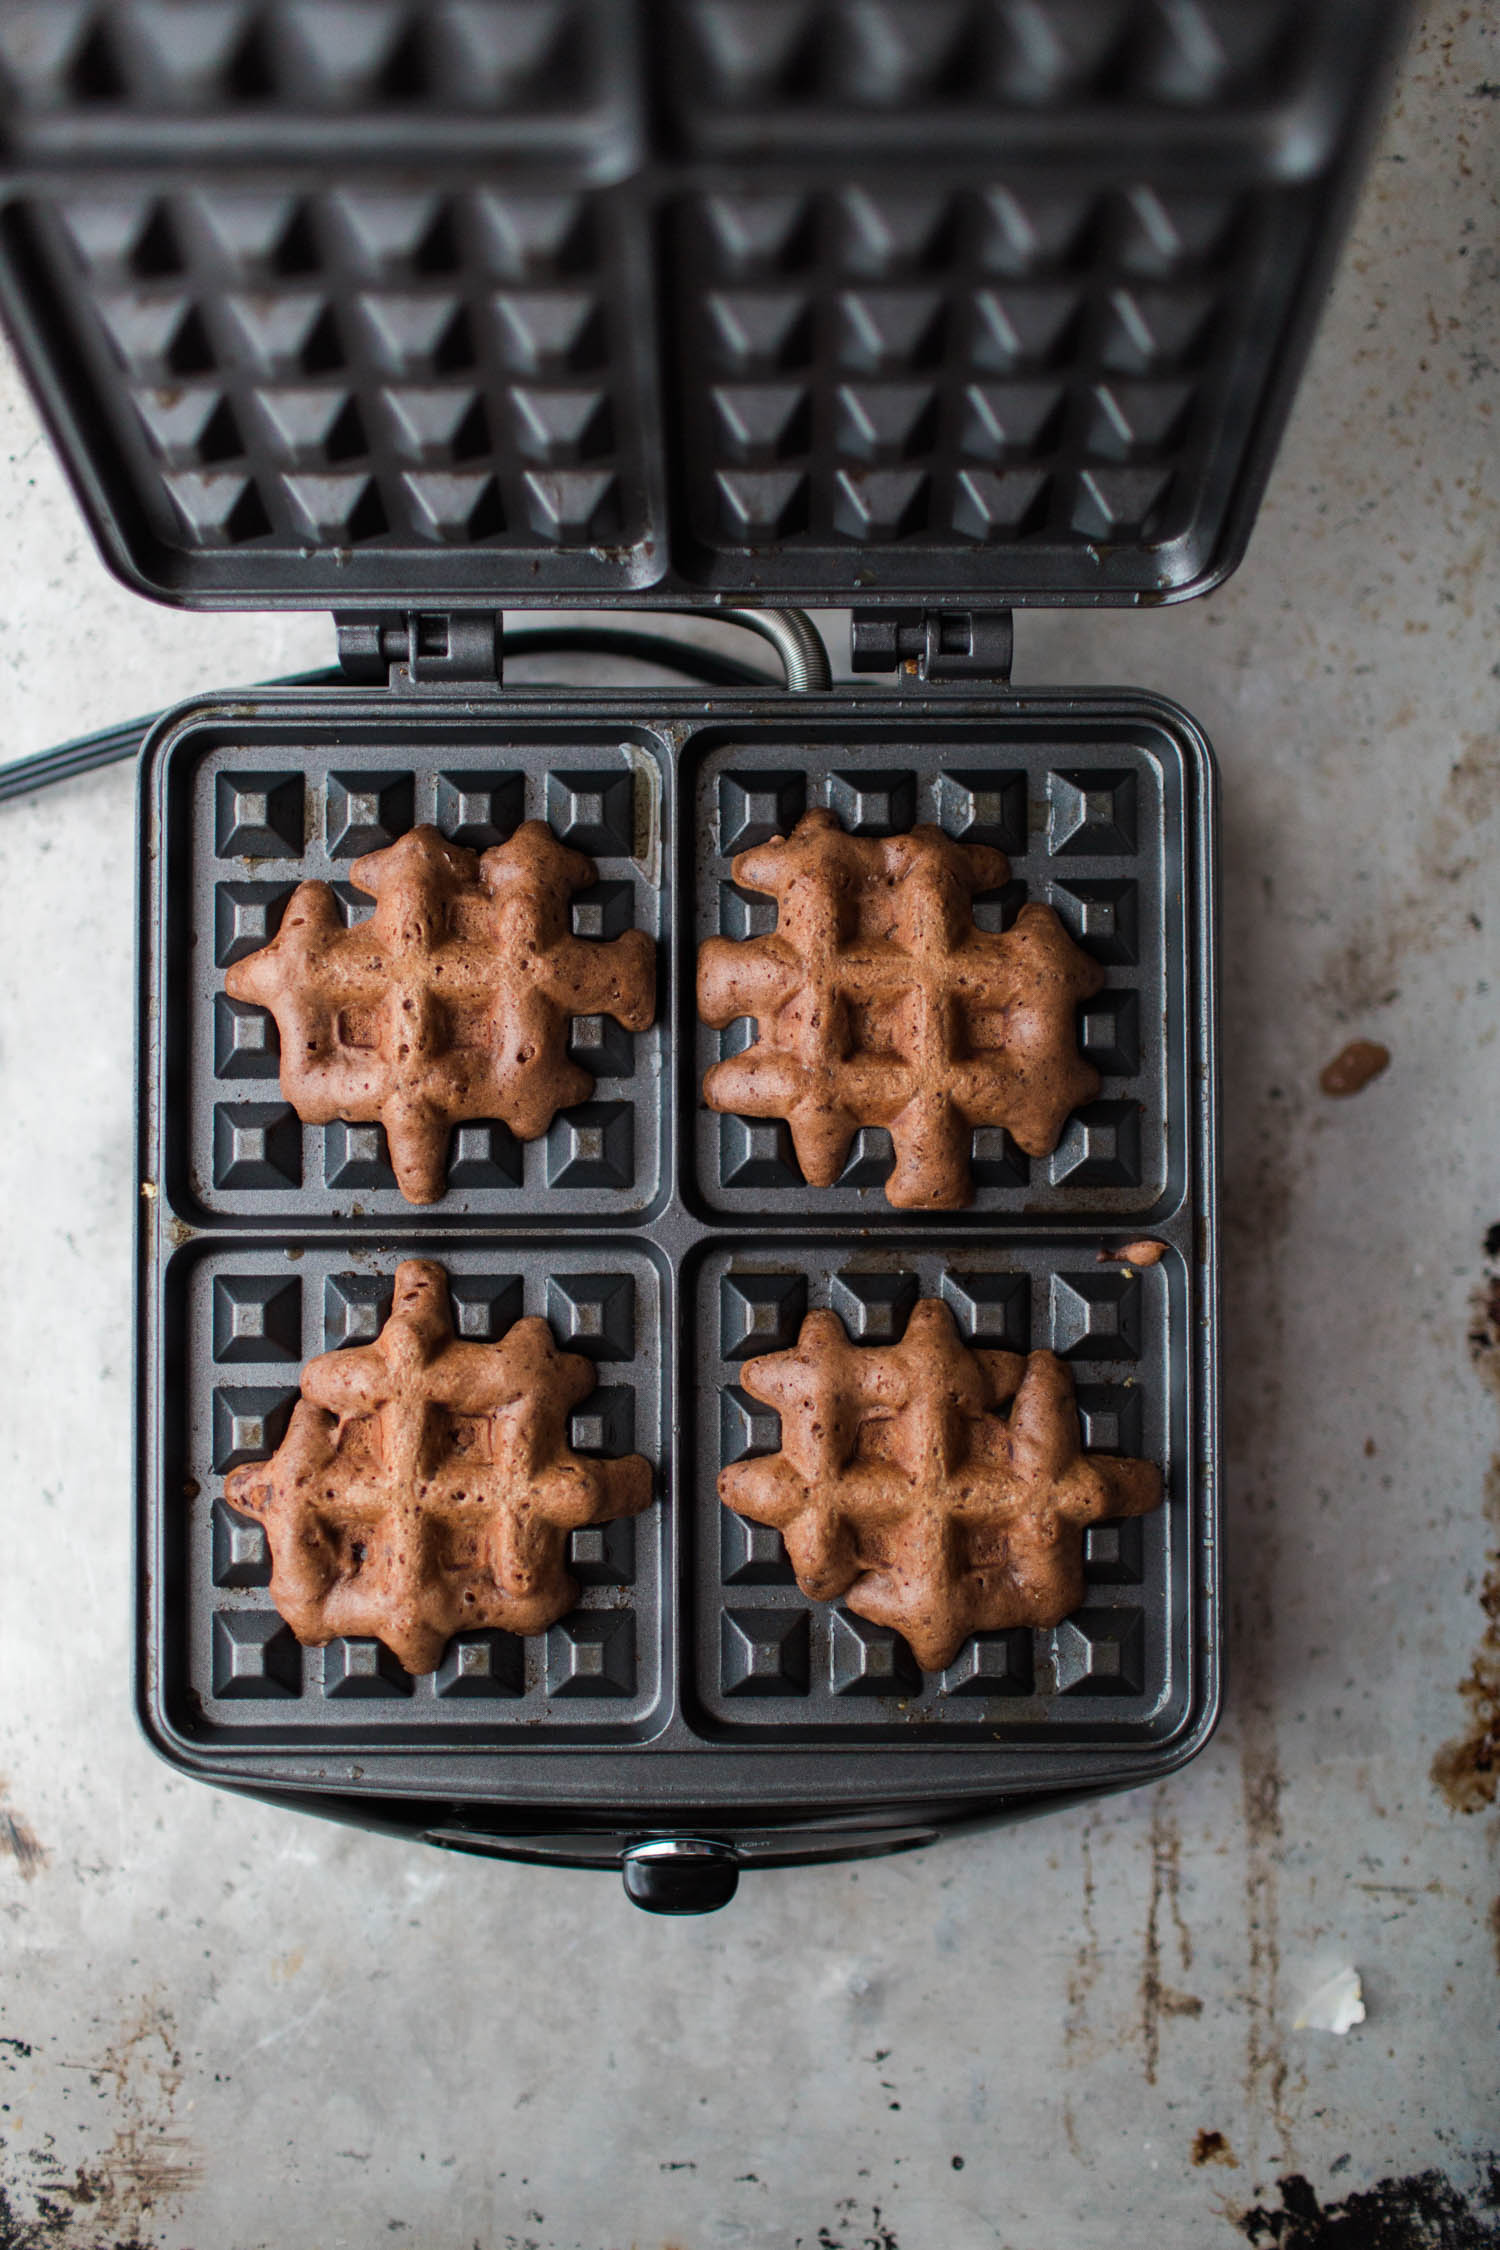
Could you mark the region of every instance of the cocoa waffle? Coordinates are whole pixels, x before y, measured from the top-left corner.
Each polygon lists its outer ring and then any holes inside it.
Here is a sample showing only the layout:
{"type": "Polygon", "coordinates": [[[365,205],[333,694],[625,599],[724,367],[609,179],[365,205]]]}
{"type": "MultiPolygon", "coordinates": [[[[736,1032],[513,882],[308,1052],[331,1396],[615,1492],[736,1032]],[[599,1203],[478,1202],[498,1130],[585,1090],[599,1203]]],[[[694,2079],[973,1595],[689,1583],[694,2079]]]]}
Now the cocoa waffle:
{"type": "Polygon", "coordinates": [[[225,1501],[264,1524],[272,1559],[271,1600],[300,1642],[317,1646],[341,1637],[380,1639],[411,1674],[433,1671],[455,1632],[499,1628],[519,1635],[541,1632],[572,1608],[579,1591],[565,1564],[570,1533],[641,1512],[651,1501],[651,1467],[638,1453],[612,1459],[582,1458],[567,1443],[567,1415],[595,1389],[595,1370],[583,1356],[559,1352],[546,1320],[521,1318],[495,1343],[463,1342],[454,1337],[446,1272],[432,1260],[409,1260],[397,1267],[392,1311],[374,1343],[321,1355],[306,1364],[287,1434],[270,1460],[241,1465],[224,1480],[225,1501]]]}
{"type": "Polygon", "coordinates": [[[933,825],[882,838],[850,837],[826,809],[814,809],[782,836],[739,854],[732,863],[736,883],[777,899],[778,927],[763,938],[707,940],[698,957],[698,1007],[705,1022],[719,1029],[746,1015],[757,1020],[756,1043],[708,1069],[702,1091],[710,1108],[752,1118],[785,1119],[805,1179],[820,1188],[834,1184],[858,1129],[888,1127],[895,1155],[885,1192],[892,1206],[950,1210],[972,1202],[971,1133],[978,1126],[1003,1126],[1028,1157],[1053,1150],[1070,1110],[1099,1093],[1099,1073],[1079,1054],[1075,1008],[1101,988],[1104,972],[1073,942],[1052,907],[1025,904],[1012,928],[996,934],[975,926],[972,898],[1007,882],[1010,863],[998,849],[958,842],[933,825]]]}
{"type": "Polygon", "coordinates": [[[903,1340],[891,1346],[855,1346],[832,1311],[810,1312],[794,1349],[748,1361],[740,1376],[742,1388],[781,1416],[781,1450],[731,1464],[718,1478],[720,1500],[743,1518],[779,1530],[801,1589],[814,1600],[844,1599],[854,1613],[903,1635],[923,1670],[942,1670],[971,1633],[1057,1625],[1084,1600],[1083,1533],[1091,1523],[1147,1513],[1161,1503],[1162,1473],[1146,1461],[1083,1452],[1071,1371],[1054,1353],[981,1350],[963,1345],[947,1305],[927,1297],[915,1304],[903,1340]]]}
{"type": "Polygon", "coordinates": [[[544,822],[529,821],[481,857],[428,826],[415,827],[388,848],[354,861],[351,879],[377,901],[369,920],[346,929],[334,889],[320,880],[298,885],[273,942],[229,967],[225,981],[231,998],[265,1005],[277,1020],[282,1091],[305,1123],[381,1123],[400,1191],[412,1203],[441,1198],[450,1130],[462,1120],[499,1119],[523,1142],[541,1137],[557,1113],[589,1098],[595,1081],[566,1052],[572,1018],[610,1016],[630,1032],[646,1029],[654,1014],[654,945],[647,933],[633,929],[609,941],[579,940],[569,930],[569,900],[596,879],[592,861],[558,842],[544,822]]]}

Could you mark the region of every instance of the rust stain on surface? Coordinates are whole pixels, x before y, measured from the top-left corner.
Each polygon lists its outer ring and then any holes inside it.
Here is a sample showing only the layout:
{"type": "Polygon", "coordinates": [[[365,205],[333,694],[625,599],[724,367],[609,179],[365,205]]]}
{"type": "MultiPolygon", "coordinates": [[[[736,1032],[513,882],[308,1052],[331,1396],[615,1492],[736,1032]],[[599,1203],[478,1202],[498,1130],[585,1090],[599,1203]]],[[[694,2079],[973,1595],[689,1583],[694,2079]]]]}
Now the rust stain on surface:
{"type": "MultiPolygon", "coordinates": [[[[1071,2064],[1077,2061],[1087,2038],[1089,2000],[1099,1972],[1099,1944],[1095,1908],[1095,1884],[1091,1844],[1096,1824],[1092,1819],[1085,1821],[1080,1838],[1081,1871],[1080,1930],[1077,1953],[1068,1975],[1066,2012],[1063,2027],[1064,2059],[1071,2064]]],[[[1070,2114],[1065,2106],[1065,2124],[1070,2114]]]]}
{"type": "Polygon", "coordinates": [[[0,1856],[10,1856],[24,1880],[31,1881],[47,1864],[48,1852],[29,1822],[10,1805],[7,1795],[7,1783],[0,1777],[0,1856]]]}
{"type": "Polygon", "coordinates": [[[1238,2168],[1238,2161],[1224,2133],[1216,2129],[1200,2128],[1194,2137],[1190,2159],[1194,2168],[1212,2164],[1238,2168]]]}
{"type": "Polygon", "coordinates": [[[1336,1098],[1346,1098],[1357,1094],[1388,1068],[1391,1060],[1390,1050],[1383,1044],[1365,1039],[1357,1039],[1348,1043],[1319,1073],[1319,1087],[1325,1095],[1336,1098]]]}
{"type": "Polygon", "coordinates": [[[1147,2083],[1155,2084],[1160,2056],[1160,2029],[1163,2016],[1200,2016],[1203,2004],[1198,1997],[1165,1983],[1162,1972],[1161,1909],[1167,1903],[1182,1976],[1192,1967],[1192,1944],[1180,1904],[1180,1836],[1172,1816],[1159,1797],[1154,1801],[1150,1831],[1151,1879],[1140,1985],[1141,2031],[1147,2083]]]}
{"type": "MultiPolygon", "coordinates": [[[[1484,1622],[1469,1671],[1457,1689],[1469,1710],[1465,1731],[1439,1748],[1431,1768],[1434,1783],[1453,1809],[1468,1815],[1494,1806],[1500,1781],[1500,1458],[1498,1454],[1487,1472],[1484,1510],[1491,1531],[1478,1598],[1484,1622]]],[[[1486,1272],[1474,1294],[1468,1333],[1469,1355],[1482,1380],[1500,1397],[1500,1228],[1491,1227],[1485,1241],[1486,1272]]]]}

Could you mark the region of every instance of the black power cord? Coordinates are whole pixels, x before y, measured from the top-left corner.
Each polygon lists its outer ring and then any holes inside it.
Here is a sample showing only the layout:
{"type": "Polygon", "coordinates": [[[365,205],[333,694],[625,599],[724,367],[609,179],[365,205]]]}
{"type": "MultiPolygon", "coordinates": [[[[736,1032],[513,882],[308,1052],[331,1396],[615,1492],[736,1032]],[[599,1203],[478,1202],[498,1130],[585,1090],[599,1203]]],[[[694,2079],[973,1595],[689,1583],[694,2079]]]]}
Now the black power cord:
{"type": "MultiPolygon", "coordinates": [[[[502,635],[502,657],[519,659],[552,654],[601,655],[648,663],[709,686],[769,688],[778,685],[768,673],[733,657],[649,631],[586,626],[521,628],[502,635]]],[[[44,751],[0,769],[0,804],[136,756],[161,714],[156,713],[44,751]]],[[[345,676],[336,668],[299,674],[268,684],[268,688],[339,685],[345,676]]]]}

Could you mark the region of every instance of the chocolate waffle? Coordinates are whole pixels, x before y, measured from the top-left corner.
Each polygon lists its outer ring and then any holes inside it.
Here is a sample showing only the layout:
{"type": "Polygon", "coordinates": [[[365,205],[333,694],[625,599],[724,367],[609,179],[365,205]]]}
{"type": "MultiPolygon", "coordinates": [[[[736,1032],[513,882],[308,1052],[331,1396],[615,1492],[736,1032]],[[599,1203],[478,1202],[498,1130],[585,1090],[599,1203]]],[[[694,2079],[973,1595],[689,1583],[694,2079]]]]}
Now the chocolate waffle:
{"type": "Polygon", "coordinates": [[[565,1564],[571,1532],[641,1512],[651,1499],[652,1471],[644,1457],[583,1458],[567,1442],[567,1413],[594,1390],[596,1377],[587,1358],[558,1351],[548,1324],[537,1317],[516,1321],[497,1344],[455,1339],[445,1270],[433,1261],[409,1259],[396,1269],[392,1312],[374,1343],[323,1355],[306,1364],[288,1432],[271,1460],[241,1465],[224,1482],[225,1501],[265,1524],[272,1561],[271,1599],[300,1642],[317,1646],[342,1636],[379,1638],[412,1674],[433,1671],[455,1632],[499,1628],[519,1635],[543,1631],[573,1607],[579,1591],[565,1564]]]}
{"type": "Polygon", "coordinates": [[[1009,863],[1001,851],[958,842],[931,825],[887,838],[850,837],[827,810],[808,811],[791,832],[739,854],[732,863],[735,882],[778,901],[777,929],[748,940],[709,939],[699,952],[698,1007],[716,1029],[750,1015],[759,1029],[753,1046],[710,1067],[702,1089],[710,1108],[747,1117],[785,1119],[804,1177],[816,1187],[834,1184],[857,1129],[888,1127],[895,1159],[884,1190],[892,1206],[950,1210],[972,1202],[971,1132],[977,1126],[1003,1126],[1027,1156],[1053,1150],[1070,1110],[1099,1093],[1099,1074],[1078,1052],[1075,1010],[1103,984],[1103,971],[1074,944],[1051,907],[1028,903],[1005,933],[983,932],[973,921],[972,898],[1009,880],[1009,863]]]}
{"type": "Polygon", "coordinates": [[[378,902],[370,919],[347,930],[331,885],[315,880],[297,886],[274,941],[229,968],[225,988],[234,999],[262,1004],[274,1014],[280,1038],[282,1091],[305,1123],[381,1122],[400,1191],[414,1204],[442,1197],[450,1129],[463,1120],[500,1120],[523,1142],[541,1137],[558,1111],[588,1099],[595,1081],[566,1052],[572,1017],[610,1015],[630,1032],[646,1029],[654,1014],[654,945],[647,933],[633,929],[610,941],[581,940],[569,932],[569,898],[597,877],[592,861],[557,842],[545,823],[531,820],[481,857],[423,825],[353,864],[352,880],[378,902]]]}
{"type": "Polygon", "coordinates": [[[832,1311],[810,1312],[793,1350],[750,1360],[739,1375],[743,1388],[781,1416],[781,1450],[732,1464],[719,1475],[719,1496],[736,1514],[780,1531],[800,1587],[814,1600],[845,1599],[850,1611],[903,1634],[923,1670],[942,1670],[972,1632],[1057,1625],[1084,1600],[1083,1531],[1090,1523],[1147,1513],[1162,1501],[1162,1472],[1143,1460],[1083,1453],[1071,1372],[1051,1351],[1015,1353],[966,1347],[944,1302],[928,1297],[915,1305],[903,1340],[892,1346],[855,1346],[832,1311]]]}

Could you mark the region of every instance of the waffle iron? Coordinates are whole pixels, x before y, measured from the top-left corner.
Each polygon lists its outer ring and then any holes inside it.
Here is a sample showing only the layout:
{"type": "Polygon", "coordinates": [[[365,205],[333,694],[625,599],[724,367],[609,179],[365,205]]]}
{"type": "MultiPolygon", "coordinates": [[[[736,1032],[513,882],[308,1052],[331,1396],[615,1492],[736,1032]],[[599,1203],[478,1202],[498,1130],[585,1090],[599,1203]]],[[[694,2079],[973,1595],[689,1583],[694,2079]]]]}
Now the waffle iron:
{"type": "Polygon", "coordinates": [[[1362,0],[802,0],[7,0],[0,7],[0,310],[104,556],[130,587],[183,607],[328,609],[340,665],[327,682],[199,698],[154,725],[141,760],[137,1697],[148,1738],[180,1770],[272,1802],[475,1853],[619,1870],[637,1904],[677,1913],[723,1904],[742,1870],[882,1853],[1163,1776],[1207,1741],[1221,1700],[1216,1371],[1215,783],[1209,746],[1184,711],[1141,692],[1011,689],[1012,613],[1027,606],[1146,606],[1212,589],[1242,555],[1356,183],[1399,10],[1362,0]],[[705,936],[762,931],[769,903],[733,884],[730,857],[822,804],[870,836],[928,821],[1009,854],[1013,881],[978,908],[990,928],[1045,899],[1107,972],[1079,1034],[1104,1083],[1044,1160],[976,1133],[972,1207],[939,1216],[890,1209],[888,1137],[865,1131],[832,1189],[804,1183],[782,1127],[707,1112],[701,1073],[744,1038],[697,1022],[692,964],[705,936]],[[264,1535],[223,1505],[224,1475],[278,1443],[307,1357],[378,1333],[402,1258],[445,1265],[460,1333],[484,1339],[531,1313],[598,1364],[572,1443],[651,1459],[657,1500],[642,1518],[573,1537],[580,1607],[532,1640],[485,1634],[415,1680],[375,1641],[301,1650],[270,1606],[264,1535]],[[975,1635],[941,1675],[923,1676],[898,1636],[801,1595],[779,1540],[719,1507],[718,1469],[778,1440],[738,1370],[830,1305],[856,1341],[895,1341],[917,1297],[936,1295],[975,1344],[1057,1349],[1075,1372],[1085,1443],[1164,1464],[1164,1508],[1088,1534],[1086,1604],[1054,1631],[975,1635]],[[595,1097],[524,1148],[498,1124],[461,1127],[438,1205],[402,1202],[378,1127],[302,1125],[280,1095],[274,1026],[224,991],[225,967],[269,938],[297,881],[323,876],[358,918],[350,862],[424,820],[479,846],[536,816],[596,860],[599,881],[573,905],[580,935],[651,930],[664,966],[653,1030],[574,1019],[595,1097]],[[542,689],[505,684],[506,614],[563,608],[735,616],[776,642],[788,687],[542,689]],[[808,608],[849,610],[855,684],[833,687],[808,608]],[[1166,1246],[1149,1269],[1100,1258],[1145,1234],[1166,1246]]]}

